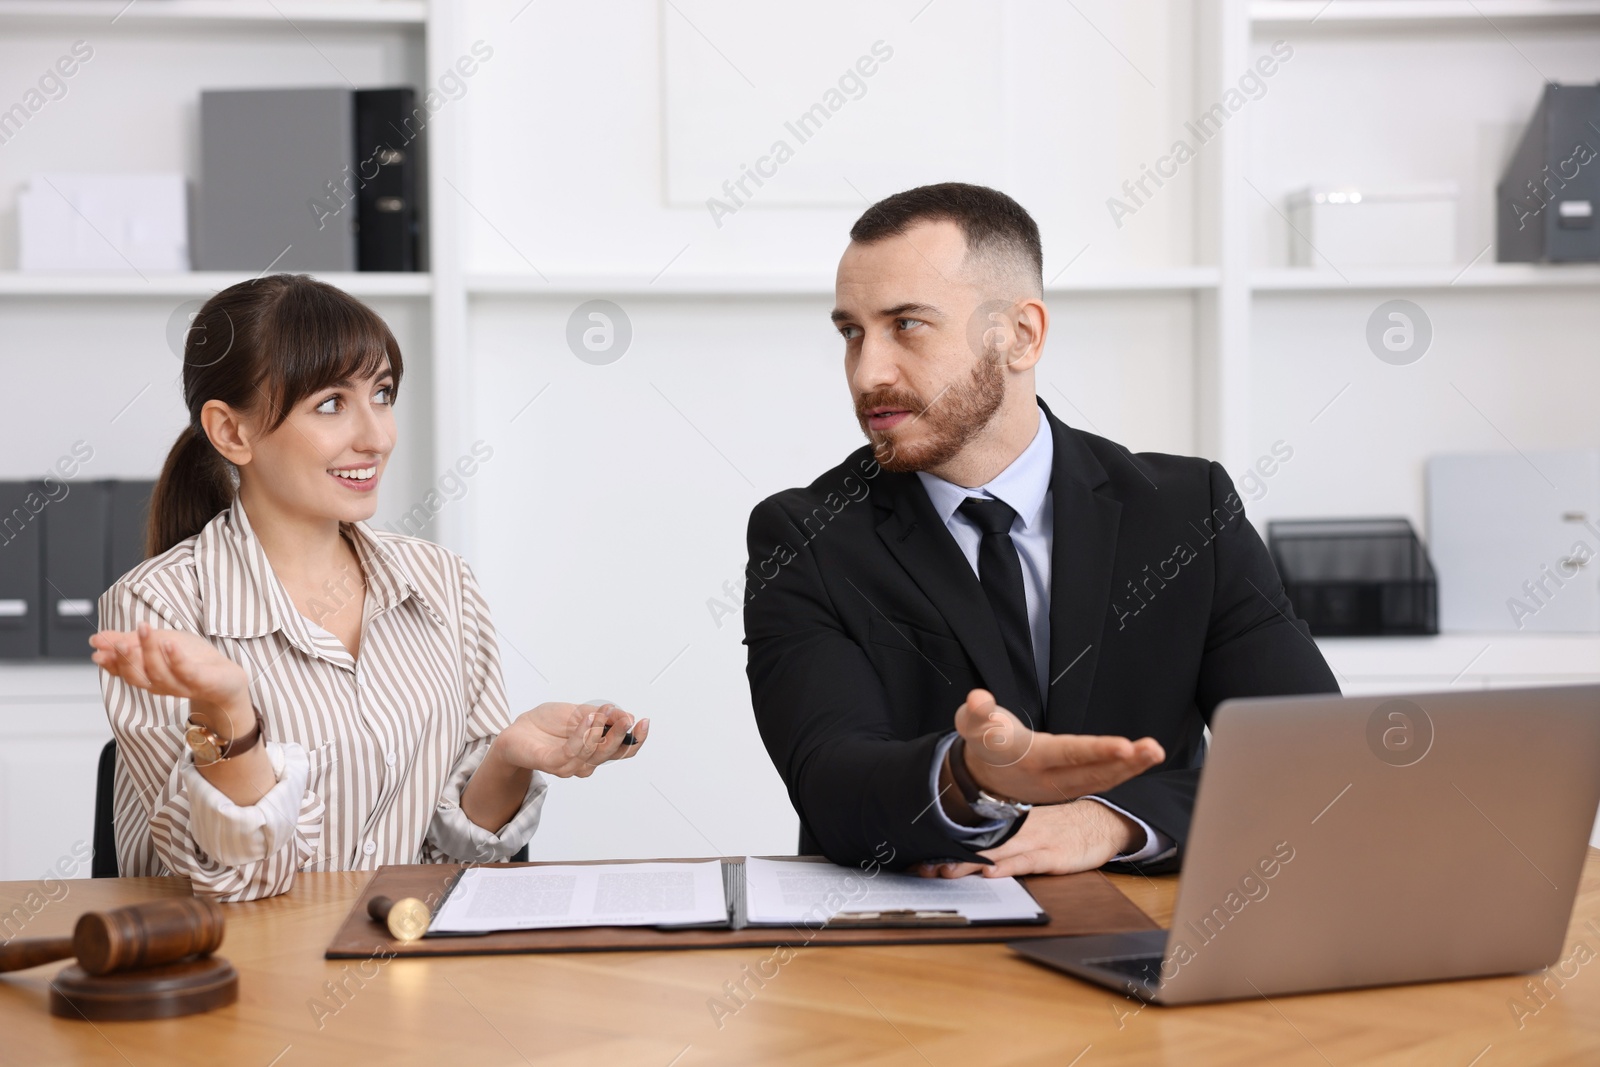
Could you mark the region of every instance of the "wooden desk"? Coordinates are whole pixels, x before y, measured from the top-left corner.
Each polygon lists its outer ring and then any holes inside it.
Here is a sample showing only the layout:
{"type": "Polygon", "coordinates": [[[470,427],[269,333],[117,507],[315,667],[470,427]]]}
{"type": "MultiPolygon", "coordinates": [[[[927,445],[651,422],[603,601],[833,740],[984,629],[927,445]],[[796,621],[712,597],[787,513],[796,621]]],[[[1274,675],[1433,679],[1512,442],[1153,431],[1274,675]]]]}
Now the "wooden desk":
{"type": "MultiPolygon", "coordinates": [[[[412,960],[324,961],[321,952],[366,878],[358,874],[304,875],[284,898],[227,907],[229,927],[222,951],[241,971],[241,1000],[230,1008],[181,1020],[95,1025],[53,1018],[47,1012],[48,980],[61,963],[0,978],[0,1064],[228,1064],[232,1067],[296,1067],[307,1064],[624,1065],[691,1067],[703,1064],[1047,1065],[1164,1064],[1448,1065],[1457,1067],[1600,1062],[1600,897],[1600,851],[1590,851],[1566,952],[1568,980],[1539,1004],[1527,995],[1524,976],[1170,1009],[1149,1007],[1025,962],[1000,945],[802,949],[738,1005],[724,989],[771,956],[767,949],[412,960]],[[1526,1004],[1520,1027],[1511,1003],[1526,1004]]],[[[182,879],[66,881],[67,895],[38,909],[21,935],[65,934],[80,911],[188,892],[182,879]]],[[[1117,885],[1159,922],[1168,922],[1177,880],[1118,876],[1117,885]]],[[[14,905],[44,901],[40,883],[0,882],[0,937],[15,930],[14,905]]]]}

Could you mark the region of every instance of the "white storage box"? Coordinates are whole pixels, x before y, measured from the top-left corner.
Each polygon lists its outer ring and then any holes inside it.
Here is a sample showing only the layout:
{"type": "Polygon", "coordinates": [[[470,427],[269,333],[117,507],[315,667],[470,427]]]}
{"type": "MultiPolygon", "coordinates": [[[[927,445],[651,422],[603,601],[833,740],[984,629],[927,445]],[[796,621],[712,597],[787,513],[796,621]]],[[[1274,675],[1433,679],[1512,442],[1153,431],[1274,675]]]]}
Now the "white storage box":
{"type": "Polygon", "coordinates": [[[1420,185],[1378,187],[1356,186],[1311,186],[1289,194],[1287,205],[1290,224],[1290,266],[1357,267],[1444,265],[1457,263],[1455,235],[1457,188],[1453,181],[1420,185]]]}
{"type": "Polygon", "coordinates": [[[45,173],[35,174],[18,196],[19,266],[22,271],[125,271],[165,272],[189,270],[186,178],[180,173],[107,174],[45,173]]]}

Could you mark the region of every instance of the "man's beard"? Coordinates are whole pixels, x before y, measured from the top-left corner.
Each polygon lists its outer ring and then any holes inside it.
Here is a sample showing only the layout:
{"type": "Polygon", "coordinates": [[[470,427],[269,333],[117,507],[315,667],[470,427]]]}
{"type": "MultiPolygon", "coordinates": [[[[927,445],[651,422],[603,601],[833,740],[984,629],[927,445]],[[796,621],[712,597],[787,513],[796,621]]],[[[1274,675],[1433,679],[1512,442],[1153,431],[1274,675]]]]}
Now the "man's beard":
{"type": "Polygon", "coordinates": [[[872,445],[876,461],[884,469],[897,472],[929,471],[950,461],[991,422],[1004,400],[1004,373],[996,352],[987,352],[974,364],[970,378],[952,385],[928,402],[909,390],[881,389],[858,397],[855,407],[859,425],[872,445]],[[909,411],[912,416],[891,430],[874,432],[868,428],[867,412],[879,406],[909,411]],[[903,431],[919,424],[924,430],[921,441],[901,445],[894,439],[903,431]]]}

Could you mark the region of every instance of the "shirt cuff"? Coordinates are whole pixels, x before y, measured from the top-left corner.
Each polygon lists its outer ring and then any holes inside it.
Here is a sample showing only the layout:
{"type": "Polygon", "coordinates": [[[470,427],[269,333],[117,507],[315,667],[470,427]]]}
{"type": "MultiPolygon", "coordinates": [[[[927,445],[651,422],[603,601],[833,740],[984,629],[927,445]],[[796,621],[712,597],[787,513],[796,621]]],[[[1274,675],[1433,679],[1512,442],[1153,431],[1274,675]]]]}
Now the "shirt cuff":
{"type": "Polygon", "coordinates": [[[454,860],[466,862],[501,862],[507,860],[532,838],[537,828],[548,783],[538,771],[532,772],[530,782],[519,810],[497,833],[475,824],[460,808],[460,800],[468,782],[488,754],[489,744],[484,742],[460,760],[444,788],[429,827],[427,839],[435,849],[454,860]]]}
{"type": "Polygon", "coordinates": [[[1170,837],[1156,830],[1143,820],[1103,797],[1090,795],[1081,799],[1095,801],[1135,822],[1145,835],[1143,845],[1135,851],[1113,857],[1109,862],[1138,862],[1155,859],[1162,856],[1174,847],[1174,842],[1170,837]]]}
{"type": "Polygon", "coordinates": [[[948,752],[959,735],[953,731],[942,739],[935,751],[931,769],[929,794],[931,798],[930,810],[950,838],[959,843],[975,850],[987,847],[1002,839],[1009,831],[1016,820],[1015,816],[993,820],[976,826],[967,826],[957,823],[949,817],[943,809],[939,783],[940,773],[948,752]]]}
{"type": "Polygon", "coordinates": [[[190,805],[190,832],[197,846],[216,863],[232,867],[262,861],[293,841],[302,801],[307,787],[309,763],[305,749],[298,743],[267,741],[265,747],[277,784],[254,805],[239,806],[203,776],[193,762],[193,752],[186,752],[180,769],[190,805]]]}

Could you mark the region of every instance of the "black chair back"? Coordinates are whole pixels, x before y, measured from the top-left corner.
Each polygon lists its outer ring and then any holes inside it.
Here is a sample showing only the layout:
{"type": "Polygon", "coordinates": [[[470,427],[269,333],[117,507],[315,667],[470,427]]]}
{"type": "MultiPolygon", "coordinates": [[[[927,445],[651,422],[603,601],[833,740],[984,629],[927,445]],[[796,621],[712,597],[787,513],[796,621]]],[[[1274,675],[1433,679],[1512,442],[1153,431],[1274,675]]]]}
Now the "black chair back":
{"type": "Polygon", "coordinates": [[[114,739],[105,743],[98,760],[94,814],[91,874],[95,878],[119,876],[113,817],[113,802],[116,743],[114,739]]]}

